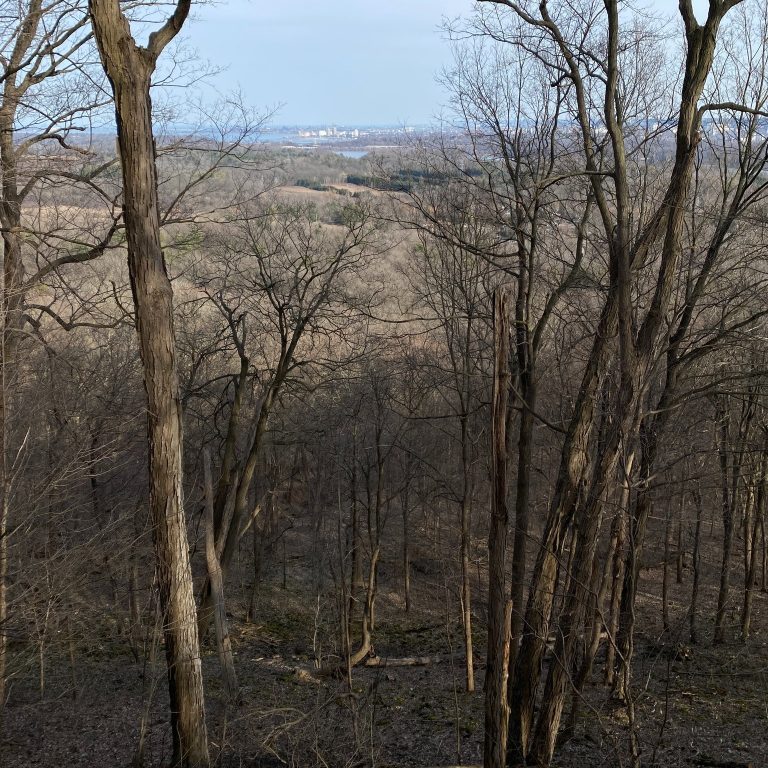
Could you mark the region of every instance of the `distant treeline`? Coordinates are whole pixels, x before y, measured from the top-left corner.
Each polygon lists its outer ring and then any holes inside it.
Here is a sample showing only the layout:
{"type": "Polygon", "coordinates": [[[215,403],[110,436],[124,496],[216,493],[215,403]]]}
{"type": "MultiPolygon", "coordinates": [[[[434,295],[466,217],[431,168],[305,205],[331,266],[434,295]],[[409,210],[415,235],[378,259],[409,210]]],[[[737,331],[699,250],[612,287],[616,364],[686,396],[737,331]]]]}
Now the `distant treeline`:
{"type": "Polygon", "coordinates": [[[329,190],[328,186],[319,182],[315,180],[300,178],[295,182],[296,186],[307,188],[314,191],[324,192],[329,190]]]}
{"type": "MultiPolygon", "coordinates": [[[[382,191],[406,192],[411,190],[416,184],[427,184],[440,185],[445,183],[457,175],[453,173],[448,173],[441,171],[414,169],[401,169],[387,176],[380,176],[349,174],[346,178],[347,183],[382,191]]],[[[482,170],[474,168],[464,170],[463,174],[475,177],[481,175],[482,170]]]]}

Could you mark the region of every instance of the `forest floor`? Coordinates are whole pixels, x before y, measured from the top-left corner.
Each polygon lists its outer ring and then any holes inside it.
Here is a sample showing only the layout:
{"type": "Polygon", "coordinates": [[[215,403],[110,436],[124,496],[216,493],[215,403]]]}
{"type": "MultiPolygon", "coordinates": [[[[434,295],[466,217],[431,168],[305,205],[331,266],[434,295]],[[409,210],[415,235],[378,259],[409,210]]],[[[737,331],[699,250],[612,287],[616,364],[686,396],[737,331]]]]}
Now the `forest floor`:
{"type": "MultiPolygon", "coordinates": [[[[304,588],[265,585],[258,602],[258,624],[231,620],[241,692],[241,702],[226,707],[218,680],[218,657],[208,648],[204,658],[212,751],[221,766],[297,767],[387,766],[406,768],[481,763],[483,720],[482,671],[484,636],[476,635],[476,693],[464,693],[463,649],[455,599],[449,589],[419,595],[412,613],[404,614],[397,594],[381,593],[375,648],[379,658],[432,657],[429,665],[360,667],[353,672],[353,696],[344,680],[318,674],[315,658],[333,658],[322,646],[332,634],[323,617],[334,612],[320,602],[308,608],[304,588]]],[[[689,644],[685,611],[690,582],[671,586],[671,632],[660,633],[660,602],[648,589],[657,585],[661,569],[644,570],[639,605],[633,692],[642,766],[768,767],[768,595],[755,593],[753,637],[746,645],[734,639],[720,647],[711,645],[710,608],[714,590],[701,592],[700,644],[689,644]]],[[[154,666],[138,663],[125,650],[125,639],[105,637],[86,654],[75,648],[74,666],[68,653],[48,657],[44,697],[39,692],[39,669],[31,658],[29,670],[12,680],[9,703],[3,716],[0,767],[131,766],[139,741],[141,713],[146,712],[145,766],[164,765],[171,753],[161,649],[154,666]]],[[[611,701],[608,690],[598,681],[602,674],[600,652],[573,737],[558,752],[554,765],[569,768],[628,765],[629,730],[626,707],[611,701]]],[[[234,605],[233,615],[243,616],[243,605],[234,605]]],[[[741,589],[733,588],[733,601],[741,600],[741,589]]],[[[737,609],[729,617],[737,623],[737,609]]]]}

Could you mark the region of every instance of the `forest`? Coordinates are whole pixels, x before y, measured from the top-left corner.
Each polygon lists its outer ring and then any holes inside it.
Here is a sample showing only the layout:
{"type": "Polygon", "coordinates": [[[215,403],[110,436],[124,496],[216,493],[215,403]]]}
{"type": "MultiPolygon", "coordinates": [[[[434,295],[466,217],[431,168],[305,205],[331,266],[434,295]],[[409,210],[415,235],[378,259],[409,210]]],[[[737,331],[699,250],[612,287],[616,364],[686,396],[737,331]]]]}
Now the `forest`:
{"type": "Polygon", "coordinates": [[[442,123],[359,158],[259,141],[273,116],[233,96],[208,104],[192,95],[205,67],[183,47],[192,1],[0,0],[0,232],[2,243],[0,406],[0,766],[129,766],[295,768],[749,767],[768,766],[768,292],[768,6],[758,0],[680,0],[666,18],[620,0],[467,0],[465,16],[443,23],[453,62],[441,75],[447,108],[442,123]]]}

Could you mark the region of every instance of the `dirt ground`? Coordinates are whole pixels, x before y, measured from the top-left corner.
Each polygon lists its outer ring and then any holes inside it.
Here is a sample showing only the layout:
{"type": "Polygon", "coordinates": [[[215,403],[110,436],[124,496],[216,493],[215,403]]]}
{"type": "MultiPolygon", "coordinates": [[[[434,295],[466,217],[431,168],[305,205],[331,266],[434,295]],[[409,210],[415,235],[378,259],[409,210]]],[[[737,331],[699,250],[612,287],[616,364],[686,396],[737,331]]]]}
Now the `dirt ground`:
{"type": "MultiPolygon", "coordinates": [[[[383,666],[355,669],[351,697],[345,681],[318,674],[314,658],[332,659],[331,607],[320,601],[309,611],[301,584],[282,589],[279,584],[266,585],[260,594],[257,624],[239,621],[245,606],[234,605],[232,627],[242,699],[237,705],[225,707],[218,679],[218,660],[210,648],[204,657],[211,749],[221,766],[348,767],[370,765],[408,768],[480,763],[483,725],[482,664],[477,663],[477,693],[463,692],[463,657],[457,607],[450,590],[433,589],[416,595],[414,610],[404,619],[397,595],[382,593],[375,648],[382,659],[411,655],[430,656],[432,664],[411,667],[383,666]]],[[[703,585],[699,645],[690,645],[685,617],[691,575],[686,572],[683,584],[671,586],[671,632],[660,633],[660,601],[655,595],[661,569],[643,571],[633,692],[642,766],[768,766],[768,596],[756,594],[753,638],[745,645],[734,639],[723,647],[711,645],[711,610],[715,586],[703,585]]],[[[9,703],[2,722],[1,767],[129,766],[139,745],[141,713],[146,712],[145,766],[164,765],[171,754],[161,650],[155,665],[139,664],[126,650],[125,641],[106,637],[97,649],[75,655],[74,673],[69,655],[48,657],[45,696],[39,694],[39,671],[30,660],[29,670],[12,681],[9,703]]],[[[601,651],[573,738],[560,748],[554,765],[564,768],[595,768],[627,765],[629,731],[626,708],[612,701],[602,683],[601,651]]],[[[741,590],[735,585],[730,619],[737,624],[741,590]]],[[[483,660],[484,636],[476,634],[477,658],[483,660]]]]}

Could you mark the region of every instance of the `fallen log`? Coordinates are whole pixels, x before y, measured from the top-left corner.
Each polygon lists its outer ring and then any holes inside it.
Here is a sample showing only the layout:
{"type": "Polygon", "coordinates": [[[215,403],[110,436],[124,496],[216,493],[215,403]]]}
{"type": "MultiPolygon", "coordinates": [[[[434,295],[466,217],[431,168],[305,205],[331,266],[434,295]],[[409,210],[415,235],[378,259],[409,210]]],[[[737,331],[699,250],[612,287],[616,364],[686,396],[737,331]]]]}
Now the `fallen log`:
{"type": "Polygon", "coordinates": [[[364,665],[368,667],[377,667],[379,666],[386,667],[428,666],[442,662],[443,658],[438,656],[430,657],[411,657],[391,658],[385,657],[373,656],[366,659],[364,665]]]}

